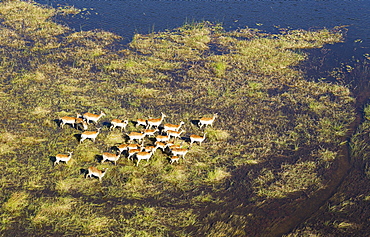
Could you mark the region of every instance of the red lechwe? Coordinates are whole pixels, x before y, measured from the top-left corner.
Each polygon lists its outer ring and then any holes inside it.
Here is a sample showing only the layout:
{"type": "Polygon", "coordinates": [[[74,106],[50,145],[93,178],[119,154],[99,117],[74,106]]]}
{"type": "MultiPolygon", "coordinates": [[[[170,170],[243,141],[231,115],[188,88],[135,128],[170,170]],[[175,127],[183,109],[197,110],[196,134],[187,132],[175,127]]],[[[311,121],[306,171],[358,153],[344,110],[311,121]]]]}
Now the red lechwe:
{"type": "Polygon", "coordinates": [[[93,121],[96,125],[98,121],[101,117],[106,115],[105,113],[101,111],[100,115],[93,114],[88,112],[83,114],[82,117],[83,115],[83,117],[87,122],[89,125],[89,121],[93,121]]]}
{"type": "Polygon", "coordinates": [[[209,125],[213,126],[213,124],[214,120],[219,116],[217,115],[219,114],[215,113],[212,118],[207,117],[203,117],[199,120],[198,125],[201,129],[203,125],[206,125],[206,127],[209,125]]]}
{"type": "Polygon", "coordinates": [[[55,157],[54,167],[57,163],[58,165],[60,161],[67,163],[70,159],[71,159],[72,155],[73,152],[69,152],[68,151],[69,155],[61,154],[57,154],[55,157]]]}
{"type": "Polygon", "coordinates": [[[80,142],[81,144],[84,140],[89,138],[90,139],[91,139],[94,143],[96,138],[100,132],[101,128],[98,128],[98,131],[86,131],[81,134],[81,137],[80,142]]]}
{"type": "Polygon", "coordinates": [[[149,161],[149,160],[151,157],[153,153],[153,149],[151,152],[144,152],[144,151],[136,153],[137,162],[136,166],[138,166],[138,164],[139,164],[141,160],[145,160],[149,161]]]}
{"type": "Polygon", "coordinates": [[[111,130],[117,127],[121,128],[121,131],[126,129],[126,127],[128,124],[128,120],[113,119],[111,122],[110,130],[111,130]]]}
{"type": "Polygon", "coordinates": [[[106,160],[114,162],[115,165],[117,165],[117,161],[118,161],[120,157],[120,153],[118,154],[113,154],[108,152],[104,152],[102,155],[102,158],[101,163],[105,162],[106,160]]]}
{"type": "Polygon", "coordinates": [[[176,131],[180,131],[178,130],[182,127],[181,126],[185,124],[182,120],[179,125],[176,125],[167,123],[163,125],[163,131],[166,132],[169,130],[176,131]]]}
{"type": "Polygon", "coordinates": [[[161,118],[153,119],[148,119],[147,122],[147,127],[145,128],[149,129],[153,126],[160,127],[158,126],[162,123],[163,119],[167,116],[165,114],[161,113],[161,118]]]}
{"type": "Polygon", "coordinates": [[[108,168],[103,169],[105,170],[100,170],[95,167],[89,167],[86,174],[85,178],[94,176],[98,177],[100,182],[101,182],[102,176],[103,178],[105,174],[108,169],[108,168]]]}
{"type": "Polygon", "coordinates": [[[190,145],[191,145],[195,142],[199,142],[199,145],[201,145],[201,143],[205,140],[206,136],[206,131],[203,136],[204,137],[197,135],[192,135],[188,138],[190,138],[190,145]]]}

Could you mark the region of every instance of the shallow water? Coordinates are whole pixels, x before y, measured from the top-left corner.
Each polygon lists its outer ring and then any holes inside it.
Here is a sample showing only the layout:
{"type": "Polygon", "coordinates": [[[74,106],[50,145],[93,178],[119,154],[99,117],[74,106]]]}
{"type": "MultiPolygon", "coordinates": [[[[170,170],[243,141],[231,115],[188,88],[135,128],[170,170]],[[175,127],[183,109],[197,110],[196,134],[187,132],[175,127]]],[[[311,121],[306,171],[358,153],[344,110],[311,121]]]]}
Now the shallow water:
{"type": "Polygon", "coordinates": [[[72,5],[81,9],[86,9],[85,13],[90,12],[82,17],[68,19],[68,24],[77,30],[105,29],[125,37],[125,42],[129,42],[135,32],[146,33],[153,31],[161,31],[178,27],[187,22],[200,21],[204,20],[223,24],[226,29],[233,30],[247,26],[269,32],[277,32],[277,27],[290,28],[294,29],[299,28],[307,29],[325,27],[329,28],[340,25],[348,25],[347,41],[343,49],[346,59],[354,54],[358,57],[365,53],[370,53],[370,5],[370,1],[345,1],[341,0],[329,1],[235,1],[228,0],[224,1],[152,1],[144,0],[140,1],[120,0],[101,1],[95,0],[91,1],[71,0],[38,0],[37,2],[50,5],[55,7],[59,5],[72,5]]]}

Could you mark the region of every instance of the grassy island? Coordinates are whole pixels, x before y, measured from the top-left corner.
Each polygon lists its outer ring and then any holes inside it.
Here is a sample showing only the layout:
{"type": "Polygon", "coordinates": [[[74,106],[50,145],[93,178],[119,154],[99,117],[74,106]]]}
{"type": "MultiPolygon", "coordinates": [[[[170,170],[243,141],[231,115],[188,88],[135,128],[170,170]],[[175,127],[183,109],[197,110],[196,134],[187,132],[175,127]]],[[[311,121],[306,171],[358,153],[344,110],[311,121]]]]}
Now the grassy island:
{"type": "MultiPolygon", "coordinates": [[[[306,50],[344,41],[341,28],[310,31],[282,29],[279,34],[269,34],[248,27],[234,31],[227,31],[219,24],[204,22],[185,25],[176,29],[144,35],[136,34],[128,45],[120,45],[120,36],[102,30],[86,31],[74,31],[67,26],[56,23],[55,16],[79,13],[75,8],[49,8],[35,3],[15,0],[0,3],[0,132],[0,166],[2,171],[0,189],[0,234],[6,236],[250,236],[258,236],[284,216],[289,216],[306,198],[327,185],[337,168],[337,161],[346,142],[343,138],[354,118],[354,99],[348,87],[339,84],[308,80],[298,66],[309,57],[306,50]],[[127,133],[142,130],[134,124],[137,119],[159,118],[162,113],[166,114],[164,122],[176,124],[184,121],[182,138],[174,141],[189,150],[185,158],[170,164],[168,154],[157,149],[149,161],[142,161],[138,166],[122,154],[116,165],[110,162],[98,163],[101,153],[114,151],[115,147],[128,142],[127,133]],[[95,124],[90,122],[89,131],[101,130],[95,142],[88,139],[79,143],[80,130],[68,125],[60,128],[60,118],[87,112],[98,114],[103,111],[105,115],[95,124]],[[85,179],[83,171],[93,165],[99,169],[108,168],[101,182],[97,179],[85,179]],[[110,128],[111,119],[129,120],[125,132],[110,128]],[[71,160],[54,166],[52,161],[57,154],[73,152],[71,160]],[[218,114],[212,126],[199,127],[197,121],[202,117],[211,117],[218,114]],[[191,134],[203,135],[207,135],[203,143],[191,145],[187,139],[191,134]]],[[[150,143],[153,138],[146,138],[145,142],[150,143]]]]}

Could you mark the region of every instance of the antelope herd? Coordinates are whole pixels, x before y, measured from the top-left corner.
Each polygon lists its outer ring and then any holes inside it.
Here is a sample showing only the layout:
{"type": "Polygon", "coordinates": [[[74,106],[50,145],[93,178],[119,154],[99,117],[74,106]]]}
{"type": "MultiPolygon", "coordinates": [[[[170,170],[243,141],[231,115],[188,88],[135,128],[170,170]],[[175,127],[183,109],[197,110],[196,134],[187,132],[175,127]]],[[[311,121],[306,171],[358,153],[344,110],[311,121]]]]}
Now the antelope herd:
{"type": "MultiPolygon", "coordinates": [[[[206,138],[206,131],[202,136],[194,134],[185,139],[180,136],[187,131],[180,128],[186,123],[182,121],[178,124],[162,123],[167,116],[162,112],[160,118],[138,119],[133,122],[136,128],[143,126],[144,128],[139,131],[133,131],[123,134],[127,136],[127,143],[121,144],[115,147],[116,151],[115,153],[106,152],[102,153],[100,163],[108,161],[117,165],[117,162],[125,152],[128,160],[134,160],[136,157],[136,166],[138,166],[141,160],[145,160],[149,161],[158,148],[164,153],[169,155],[169,164],[178,163],[180,158],[185,159],[185,156],[189,151],[194,143],[199,143],[199,147],[206,138]],[[182,146],[185,140],[189,141],[188,149],[182,146]],[[174,143],[178,138],[183,140],[180,145],[174,143]],[[149,141],[154,143],[145,145],[149,141]]],[[[79,142],[81,143],[88,138],[94,143],[102,128],[98,126],[97,131],[86,131],[91,121],[97,126],[99,120],[106,114],[101,111],[99,115],[90,113],[79,114],[75,117],[64,116],[59,119],[62,130],[67,123],[76,129],[81,128],[82,131],[79,142]]],[[[122,133],[130,122],[128,120],[114,119],[110,121],[109,131],[119,127],[122,133]]],[[[101,180],[108,169],[100,170],[95,167],[89,167],[85,173],[85,178],[95,176],[101,180]]],[[[197,124],[199,128],[211,126],[218,115],[216,112],[212,117],[202,117],[197,124]]],[[[68,152],[70,155],[62,154],[57,154],[55,157],[54,166],[61,161],[66,163],[71,159],[73,152],[68,152]]]]}

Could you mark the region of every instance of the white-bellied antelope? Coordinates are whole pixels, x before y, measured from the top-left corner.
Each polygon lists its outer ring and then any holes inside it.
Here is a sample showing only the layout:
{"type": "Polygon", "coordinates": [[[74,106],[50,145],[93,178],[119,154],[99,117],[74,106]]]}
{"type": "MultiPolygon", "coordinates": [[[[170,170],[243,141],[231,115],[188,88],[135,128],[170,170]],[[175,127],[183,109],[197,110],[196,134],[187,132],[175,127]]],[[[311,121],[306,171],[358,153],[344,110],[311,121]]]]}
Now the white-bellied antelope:
{"type": "Polygon", "coordinates": [[[136,132],[132,132],[126,135],[129,137],[129,141],[139,140],[137,141],[141,142],[145,137],[145,134],[144,133],[136,132]]]}
{"type": "Polygon", "coordinates": [[[219,114],[215,113],[212,118],[207,117],[203,117],[199,120],[198,125],[201,129],[204,124],[207,128],[208,125],[214,126],[213,125],[214,120],[219,116],[217,115],[219,114]]]}
{"type": "Polygon", "coordinates": [[[168,136],[172,137],[176,138],[174,139],[180,138],[181,134],[185,132],[185,130],[177,131],[171,130],[167,130],[166,132],[168,136]]]}
{"type": "Polygon", "coordinates": [[[151,157],[153,153],[153,151],[149,152],[145,152],[144,151],[136,153],[137,162],[136,166],[138,166],[138,164],[139,164],[141,160],[145,160],[149,161],[149,160],[151,157]]]}
{"type": "Polygon", "coordinates": [[[145,129],[141,131],[146,135],[144,136],[155,136],[155,133],[159,131],[157,128],[155,129],[145,129]]]}
{"type": "Polygon", "coordinates": [[[147,127],[145,128],[149,129],[153,126],[160,127],[158,126],[162,123],[163,119],[167,116],[165,114],[161,113],[161,118],[153,119],[148,119],[147,122],[147,127]]]}
{"type": "Polygon", "coordinates": [[[131,149],[127,151],[128,155],[128,160],[130,160],[132,156],[134,156],[136,153],[141,152],[141,149],[131,149]]]}
{"type": "Polygon", "coordinates": [[[117,148],[119,151],[121,153],[126,150],[139,149],[141,145],[137,144],[122,144],[118,146],[117,147],[117,148]]]}
{"type": "Polygon", "coordinates": [[[90,139],[91,139],[94,143],[96,138],[100,132],[101,128],[98,128],[98,131],[84,131],[81,135],[80,143],[82,143],[84,140],[89,138],[90,139]]]}
{"type": "Polygon", "coordinates": [[[194,134],[189,137],[190,139],[190,145],[191,145],[195,142],[199,142],[199,145],[201,145],[201,143],[205,140],[206,136],[206,133],[204,133],[203,137],[198,135],[194,135],[194,134]]]}
{"type": "Polygon", "coordinates": [[[104,177],[104,174],[105,176],[107,169],[108,171],[108,168],[102,169],[104,170],[100,170],[95,167],[89,167],[86,174],[85,178],[94,176],[98,177],[100,182],[101,182],[102,177],[104,177]]]}
{"type": "Polygon", "coordinates": [[[170,140],[170,136],[168,135],[157,135],[156,137],[156,141],[159,142],[166,142],[170,140]]]}
{"type": "Polygon", "coordinates": [[[54,167],[57,163],[58,165],[60,161],[65,162],[67,165],[67,162],[71,159],[72,155],[73,152],[69,152],[68,151],[69,155],[61,154],[57,154],[55,157],[54,167]]]}
{"type": "Polygon", "coordinates": [[[155,142],[156,148],[157,150],[158,148],[162,149],[163,153],[165,149],[166,149],[167,145],[166,143],[160,142],[156,141],[158,142],[155,142]]]}
{"type": "Polygon", "coordinates": [[[157,146],[146,146],[142,148],[142,151],[148,152],[152,152],[152,150],[154,154],[155,150],[156,152],[157,146]]]}
{"type": "Polygon", "coordinates": [[[61,122],[60,123],[61,128],[63,128],[65,124],[71,124],[73,128],[75,127],[76,119],[76,117],[64,116],[60,118],[61,122]]]}
{"type": "Polygon", "coordinates": [[[137,127],[141,125],[145,127],[147,126],[147,120],[143,119],[138,119],[137,118],[135,127],[137,127]]]}
{"type": "Polygon", "coordinates": [[[185,160],[185,156],[189,150],[188,149],[180,148],[175,148],[171,150],[171,151],[174,157],[175,156],[182,156],[185,160]]]}
{"type": "Polygon", "coordinates": [[[179,156],[173,156],[171,157],[170,158],[170,163],[173,164],[175,162],[177,162],[178,164],[179,160],[179,156]]]}
{"type": "Polygon", "coordinates": [[[90,121],[93,121],[96,125],[98,121],[101,117],[106,115],[105,113],[101,111],[100,115],[93,114],[88,112],[83,114],[84,115],[82,115],[84,119],[85,119],[88,124],[89,124],[90,121]]]}
{"type": "Polygon", "coordinates": [[[121,131],[126,129],[126,127],[128,124],[128,120],[113,119],[111,122],[110,130],[111,130],[117,127],[121,128],[121,131]]]}
{"type": "Polygon", "coordinates": [[[171,150],[174,149],[183,147],[182,146],[184,141],[183,141],[179,144],[168,144],[168,148],[171,150]]]}
{"type": "Polygon", "coordinates": [[[128,150],[128,144],[122,144],[118,146],[116,146],[120,153],[121,153],[126,150],[128,150]]]}
{"type": "Polygon", "coordinates": [[[176,125],[167,123],[163,125],[163,131],[166,132],[169,130],[176,131],[180,131],[178,130],[182,127],[181,126],[185,124],[182,120],[179,125],[176,125]]]}
{"type": "Polygon", "coordinates": [[[114,162],[115,166],[116,165],[118,160],[119,160],[120,156],[120,153],[116,154],[113,154],[108,152],[104,152],[102,155],[102,158],[101,163],[105,162],[106,160],[114,162]]]}
{"type": "Polygon", "coordinates": [[[82,125],[82,129],[85,130],[89,129],[88,128],[88,125],[86,121],[82,118],[77,116],[75,120],[76,127],[76,129],[78,125],[82,125]]]}

